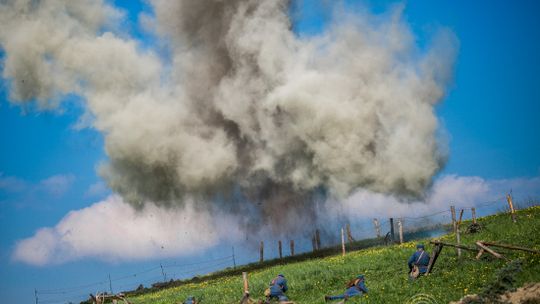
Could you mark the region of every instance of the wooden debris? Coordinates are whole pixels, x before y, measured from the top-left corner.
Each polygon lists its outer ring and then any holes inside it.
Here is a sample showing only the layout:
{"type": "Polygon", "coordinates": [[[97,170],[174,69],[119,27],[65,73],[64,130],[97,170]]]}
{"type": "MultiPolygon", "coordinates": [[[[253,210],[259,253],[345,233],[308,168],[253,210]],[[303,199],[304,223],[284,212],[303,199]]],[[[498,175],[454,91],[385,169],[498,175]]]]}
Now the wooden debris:
{"type": "Polygon", "coordinates": [[[101,293],[97,293],[96,296],[90,294],[90,298],[93,304],[104,304],[107,300],[111,300],[114,303],[119,300],[124,302],[126,304],[132,304],[127,299],[124,294],[120,293],[116,295],[110,294],[101,293]]]}
{"type": "Polygon", "coordinates": [[[481,259],[480,258],[483,254],[484,253],[484,249],[480,249],[476,257],[477,260],[481,259]]]}
{"type": "Polygon", "coordinates": [[[448,243],[443,242],[436,240],[438,241],[430,241],[430,243],[435,245],[438,244],[442,244],[442,245],[451,247],[458,248],[462,249],[476,252],[477,250],[476,248],[472,248],[464,245],[460,245],[448,243]]]}
{"type": "Polygon", "coordinates": [[[439,243],[435,245],[435,249],[433,250],[432,255],[428,264],[428,266],[426,274],[432,273],[431,272],[432,270],[434,265],[444,246],[443,244],[439,243]]]}
{"type": "Polygon", "coordinates": [[[537,254],[540,254],[540,251],[528,248],[511,245],[494,243],[492,242],[482,242],[483,244],[487,246],[498,247],[507,249],[524,251],[537,254]]]}
{"type": "Polygon", "coordinates": [[[505,259],[508,260],[507,258],[484,245],[482,242],[478,241],[477,240],[476,244],[478,247],[491,254],[497,258],[501,259],[505,259]]]}

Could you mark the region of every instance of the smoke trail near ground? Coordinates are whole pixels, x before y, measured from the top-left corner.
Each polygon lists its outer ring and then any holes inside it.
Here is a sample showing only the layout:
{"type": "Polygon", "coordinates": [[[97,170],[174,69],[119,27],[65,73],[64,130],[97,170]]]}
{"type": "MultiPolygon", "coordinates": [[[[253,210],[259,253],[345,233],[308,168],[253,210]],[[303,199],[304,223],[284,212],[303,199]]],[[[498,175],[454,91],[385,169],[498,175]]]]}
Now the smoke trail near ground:
{"type": "Polygon", "coordinates": [[[34,101],[42,108],[55,108],[68,93],[82,96],[93,127],[104,134],[108,162],[100,169],[109,186],[131,204],[141,207],[147,201],[163,206],[183,205],[188,200],[200,202],[195,208],[220,213],[246,213],[246,227],[269,224],[275,232],[301,229],[307,220],[314,220],[318,198],[328,196],[343,198],[360,189],[406,197],[421,195],[444,163],[445,154],[436,135],[439,125],[433,108],[444,96],[456,50],[456,40],[450,32],[441,29],[428,49],[419,49],[399,7],[383,15],[374,16],[366,12],[349,13],[336,9],[334,20],[323,33],[310,37],[299,37],[292,31],[287,1],[236,0],[232,1],[209,0],[179,1],[151,0],[156,15],[143,18],[167,50],[167,55],[158,55],[151,50],[142,50],[136,41],[120,31],[123,14],[103,1],[14,0],[0,4],[0,43],[5,52],[3,76],[11,82],[11,101],[23,105],[34,101]]]}

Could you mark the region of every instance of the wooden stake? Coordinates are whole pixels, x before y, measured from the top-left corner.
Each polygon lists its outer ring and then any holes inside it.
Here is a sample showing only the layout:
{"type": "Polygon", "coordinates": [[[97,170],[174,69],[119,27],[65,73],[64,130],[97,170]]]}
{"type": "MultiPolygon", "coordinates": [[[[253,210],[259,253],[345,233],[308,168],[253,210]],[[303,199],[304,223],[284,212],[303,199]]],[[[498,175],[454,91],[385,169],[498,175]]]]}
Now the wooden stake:
{"type": "Polygon", "coordinates": [[[352,236],[350,225],[351,224],[346,224],[346,229],[348,242],[350,243],[355,241],[355,240],[352,236]]]}
{"type": "Polygon", "coordinates": [[[290,252],[291,256],[294,256],[295,252],[295,249],[294,240],[290,240],[290,252]]]}
{"type": "Polygon", "coordinates": [[[511,214],[512,219],[515,224],[517,221],[515,213],[515,211],[513,203],[511,194],[508,194],[506,197],[508,202],[511,214]]]}
{"type": "Polygon", "coordinates": [[[472,217],[473,224],[477,224],[476,215],[476,210],[474,207],[472,209],[471,207],[472,217]]]}
{"type": "Polygon", "coordinates": [[[312,239],[312,245],[313,251],[316,251],[316,238],[315,234],[313,234],[312,239]]]}
{"type": "Polygon", "coordinates": [[[394,227],[393,218],[390,218],[390,230],[392,243],[395,239],[394,232],[394,227]]]}
{"type": "Polygon", "coordinates": [[[345,256],[346,253],[345,248],[345,243],[344,230],[345,229],[341,228],[341,239],[342,245],[341,243],[342,247],[342,256],[345,256]]]}
{"type": "Polygon", "coordinates": [[[431,273],[432,270],[436,261],[444,246],[440,243],[439,243],[435,245],[435,248],[428,264],[427,274],[431,273]]]}
{"type": "MultiPolygon", "coordinates": [[[[459,246],[461,244],[460,235],[460,226],[461,224],[464,211],[464,209],[461,209],[459,219],[456,224],[456,241],[459,246]]],[[[458,258],[462,257],[461,256],[461,250],[462,249],[458,248],[457,249],[458,258]]]]}
{"type": "Polygon", "coordinates": [[[261,264],[264,260],[264,243],[262,240],[260,243],[260,262],[261,264]]]}
{"type": "Polygon", "coordinates": [[[404,243],[403,242],[403,223],[401,218],[399,219],[398,220],[399,236],[400,240],[400,244],[404,243]]]}
{"type": "MultiPolygon", "coordinates": [[[[460,228],[458,224],[456,227],[456,239],[457,245],[460,245],[461,244],[460,235],[460,228]]],[[[461,256],[461,249],[459,248],[457,248],[457,253],[459,259],[461,256]]]]}
{"type": "Polygon", "coordinates": [[[476,254],[476,258],[478,261],[483,254],[484,252],[484,249],[480,249],[477,255],[476,254]]]}
{"type": "Polygon", "coordinates": [[[376,235],[378,239],[379,238],[381,237],[380,225],[378,219],[374,218],[376,219],[373,219],[374,226],[376,231],[376,235]]]}
{"type": "Polygon", "coordinates": [[[279,258],[282,259],[282,243],[280,239],[278,242],[278,244],[279,258]]]}
{"type": "Polygon", "coordinates": [[[243,282],[244,289],[244,293],[245,295],[249,295],[249,286],[248,281],[247,272],[242,272],[243,282]]]}
{"type": "Polygon", "coordinates": [[[506,259],[505,257],[489,248],[483,244],[479,241],[477,241],[476,244],[477,246],[496,257],[497,258],[502,259],[506,259]]]}
{"type": "Polygon", "coordinates": [[[450,208],[452,220],[453,233],[454,232],[455,234],[456,230],[456,217],[455,206],[451,206],[450,208]]]}
{"type": "Polygon", "coordinates": [[[321,249],[320,232],[319,229],[316,229],[315,233],[316,239],[316,249],[319,250],[321,249]]]}

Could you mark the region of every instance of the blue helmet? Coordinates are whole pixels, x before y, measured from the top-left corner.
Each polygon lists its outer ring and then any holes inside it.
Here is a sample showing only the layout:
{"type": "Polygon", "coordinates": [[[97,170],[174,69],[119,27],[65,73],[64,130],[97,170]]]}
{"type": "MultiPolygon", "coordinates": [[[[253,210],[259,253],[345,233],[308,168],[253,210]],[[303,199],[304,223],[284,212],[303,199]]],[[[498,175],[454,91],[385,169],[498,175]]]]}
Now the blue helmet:
{"type": "Polygon", "coordinates": [[[281,277],[286,277],[284,275],[280,273],[280,274],[277,275],[281,277]]]}
{"type": "Polygon", "coordinates": [[[424,245],[420,243],[416,245],[416,248],[419,249],[425,249],[424,245]]]}
{"type": "Polygon", "coordinates": [[[357,276],[357,279],[361,279],[361,280],[365,278],[366,277],[362,274],[361,274],[357,276]]]}

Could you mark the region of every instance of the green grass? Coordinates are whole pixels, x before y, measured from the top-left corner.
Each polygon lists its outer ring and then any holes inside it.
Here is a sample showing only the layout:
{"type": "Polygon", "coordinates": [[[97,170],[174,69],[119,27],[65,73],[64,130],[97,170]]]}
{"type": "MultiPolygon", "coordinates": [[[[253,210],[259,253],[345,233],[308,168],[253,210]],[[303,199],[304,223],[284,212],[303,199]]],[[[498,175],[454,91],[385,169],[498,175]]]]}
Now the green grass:
{"type": "MultiPolygon", "coordinates": [[[[343,293],[345,282],[357,274],[365,274],[370,293],[366,296],[351,299],[348,303],[405,303],[411,297],[419,293],[430,294],[440,303],[457,300],[466,294],[479,293],[490,283],[495,280],[497,270],[505,266],[506,262],[486,256],[478,261],[474,257],[475,253],[463,252],[462,258],[458,260],[454,249],[445,247],[439,257],[432,274],[413,282],[408,282],[406,261],[415,249],[415,241],[399,245],[384,247],[380,246],[348,253],[344,258],[338,255],[279,265],[253,271],[249,273],[251,296],[260,299],[269,281],[278,273],[284,273],[289,283],[289,298],[299,304],[304,303],[308,304],[323,303],[323,295],[343,293]]],[[[518,223],[512,223],[509,214],[501,214],[478,219],[485,228],[479,233],[470,235],[462,234],[462,243],[474,246],[474,241],[481,240],[520,245],[540,250],[540,207],[533,207],[518,212],[518,223]]],[[[238,303],[242,296],[242,280],[240,274],[197,283],[191,283],[129,298],[134,304],[151,303],[180,303],[189,295],[202,297],[203,303],[238,303]]],[[[497,251],[512,259],[522,259],[523,269],[517,276],[517,286],[527,282],[540,282],[540,256],[516,251],[499,250],[497,251]]],[[[455,234],[444,235],[441,240],[455,243],[455,234]]],[[[432,247],[427,245],[427,250],[431,251],[432,247]]],[[[464,222],[463,227],[470,223],[464,222]]]]}

